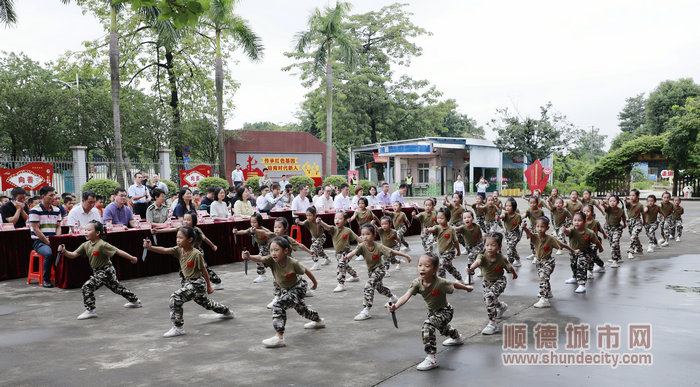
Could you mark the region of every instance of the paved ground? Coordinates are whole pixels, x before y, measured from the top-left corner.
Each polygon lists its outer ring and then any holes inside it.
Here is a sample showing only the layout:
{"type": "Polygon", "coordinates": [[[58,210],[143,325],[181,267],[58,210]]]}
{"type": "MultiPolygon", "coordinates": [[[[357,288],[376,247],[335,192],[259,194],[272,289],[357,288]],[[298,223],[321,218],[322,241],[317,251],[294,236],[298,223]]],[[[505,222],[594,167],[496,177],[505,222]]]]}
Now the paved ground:
{"type": "MultiPolygon", "coordinates": [[[[0,282],[0,385],[173,385],[196,384],[219,385],[508,385],[585,385],[640,384],[685,385],[698,384],[695,347],[700,340],[697,324],[700,319],[700,238],[697,233],[700,219],[700,202],[686,203],[684,241],[625,264],[619,269],[596,275],[586,295],[575,295],[573,285],[562,284],[570,275],[567,256],[559,256],[552,281],[555,296],[552,309],[533,309],[538,285],[534,266],[526,262],[518,271],[521,278],[510,280],[502,300],[510,305],[503,322],[528,323],[532,347],[532,329],[537,322],[557,323],[560,331],[560,353],[565,342],[566,323],[615,324],[623,326],[621,353],[625,351],[627,323],[652,323],[653,366],[622,366],[615,369],[604,366],[504,366],[501,359],[503,335],[484,336],[479,333],[487,321],[479,281],[473,293],[460,292],[449,297],[456,311],[453,323],[468,339],[464,346],[447,349],[438,344],[440,368],[429,372],[416,371],[414,366],[424,358],[419,330],[425,315],[425,303],[415,298],[398,312],[399,330],[392,326],[390,315],[381,307],[386,299],[377,294],[373,318],[359,323],[351,319],[361,308],[363,282],[348,284],[349,291],[334,295],[335,269],[327,266],[317,273],[321,287],[308,303],[326,318],[328,328],[316,331],[303,330],[304,320],[290,310],[287,334],[288,348],[264,349],[259,341],[273,335],[270,313],[265,307],[271,296],[271,283],[252,284],[253,273],[246,278],[241,263],[214,267],[224,280],[226,289],[211,296],[233,307],[237,318],[224,322],[209,318],[209,313],[194,303],[185,304],[186,336],[167,340],[160,335],[169,329],[168,298],[179,284],[176,274],[132,280],[123,282],[143,300],[144,308],[128,311],[121,306],[126,301],[103,288],[97,291],[98,319],[78,321],[74,318],[83,311],[80,290],[45,289],[16,280],[0,282]]],[[[416,271],[408,266],[384,282],[399,295],[404,292],[416,271]]],[[[411,237],[412,255],[417,256],[420,245],[419,237],[411,237]]],[[[520,241],[519,253],[528,254],[527,241],[520,241]]],[[[466,260],[460,256],[456,265],[462,270],[466,260]]],[[[593,327],[591,352],[597,352],[593,327]]],[[[364,279],[365,267],[354,263],[364,279]]],[[[626,235],[622,242],[623,252],[629,241],[626,235]]],[[[301,261],[308,263],[311,259],[300,254],[301,261]]],[[[602,258],[609,258],[608,244],[602,258]]]]}

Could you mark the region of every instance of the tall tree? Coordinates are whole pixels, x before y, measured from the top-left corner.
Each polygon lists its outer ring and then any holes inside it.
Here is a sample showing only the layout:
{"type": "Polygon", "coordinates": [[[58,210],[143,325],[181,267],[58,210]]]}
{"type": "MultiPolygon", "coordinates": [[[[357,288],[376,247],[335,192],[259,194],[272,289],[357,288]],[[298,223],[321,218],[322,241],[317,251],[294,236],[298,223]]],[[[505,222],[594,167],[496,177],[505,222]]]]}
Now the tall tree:
{"type": "Polygon", "coordinates": [[[14,0],[0,0],[0,24],[4,24],[6,27],[15,24],[17,19],[16,17],[16,13],[14,9],[14,0]]]}
{"type": "MultiPolygon", "coordinates": [[[[664,148],[663,152],[668,155],[674,168],[674,176],[679,176],[679,170],[700,167],[700,142],[698,137],[700,133],[700,98],[688,98],[683,106],[675,106],[674,111],[675,116],[671,118],[666,125],[669,130],[668,141],[664,148]]],[[[674,195],[678,194],[678,190],[677,179],[674,179],[673,192],[674,195]]]]}
{"type": "Polygon", "coordinates": [[[675,114],[673,106],[684,106],[688,97],[695,97],[700,96],[700,85],[696,84],[691,78],[682,78],[675,81],[669,80],[662,82],[655,90],[651,92],[646,102],[646,127],[648,134],[655,135],[665,132],[665,123],[675,114]]]}
{"type": "Polygon", "coordinates": [[[322,13],[320,9],[316,8],[308,20],[308,30],[297,34],[296,51],[301,54],[305,53],[306,49],[313,46],[313,62],[315,71],[320,71],[325,65],[326,93],[326,174],[329,175],[332,167],[333,121],[333,76],[332,67],[334,58],[343,61],[347,67],[352,67],[356,60],[356,49],[352,42],[351,38],[343,27],[343,23],[351,7],[350,3],[344,2],[337,2],[335,7],[326,7],[322,13]]]}
{"type": "Polygon", "coordinates": [[[119,34],[117,20],[117,14],[123,7],[123,3],[116,3],[111,0],[107,0],[110,12],[109,57],[112,104],[113,116],[114,134],[117,181],[123,188],[127,185],[122,172],[123,164],[122,141],[121,135],[119,93],[120,93],[119,72],[119,34]]]}
{"type": "Polygon", "coordinates": [[[447,137],[460,137],[481,139],[485,139],[485,132],[482,126],[478,126],[476,121],[465,114],[460,113],[455,110],[450,110],[445,117],[443,124],[447,131],[443,134],[447,137]]]}
{"type": "Polygon", "coordinates": [[[221,45],[222,35],[230,37],[241,47],[248,58],[252,60],[258,60],[262,57],[263,49],[260,37],[252,31],[247,21],[234,14],[233,10],[236,0],[212,0],[207,17],[207,25],[215,31],[216,54],[215,77],[217,116],[217,126],[219,173],[219,177],[226,179],[223,116],[223,70],[221,45]]]}
{"type": "Polygon", "coordinates": [[[643,92],[633,97],[626,98],[625,105],[622,110],[618,115],[619,127],[622,132],[630,133],[641,129],[646,120],[645,113],[645,106],[646,100],[643,92]]]}

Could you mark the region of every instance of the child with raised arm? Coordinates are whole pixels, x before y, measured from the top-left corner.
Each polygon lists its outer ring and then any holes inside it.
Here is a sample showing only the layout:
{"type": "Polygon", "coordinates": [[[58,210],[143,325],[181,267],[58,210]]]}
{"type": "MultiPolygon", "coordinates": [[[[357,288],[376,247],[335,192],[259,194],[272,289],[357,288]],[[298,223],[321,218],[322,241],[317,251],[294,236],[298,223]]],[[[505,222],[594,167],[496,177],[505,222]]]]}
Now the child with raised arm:
{"type": "Polygon", "coordinates": [[[641,242],[639,238],[639,235],[644,227],[645,221],[643,214],[643,210],[644,206],[639,202],[639,190],[632,188],[630,198],[625,197],[625,207],[627,211],[627,222],[629,235],[631,240],[630,245],[627,251],[628,253],[628,259],[634,259],[636,254],[643,254],[641,242]]]}
{"type": "MultiPolygon", "coordinates": [[[[400,251],[401,245],[396,231],[390,227],[392,222],[391,217],[385,215],[381,218],[380,223],[376,229],[381,241],[382,245],[387,247],[390,249],[400,251]]],[[[396,264],[395,270],[397,271],[401,270],[400,264],[402,260],[398,258],[392,253],[389,258],[385,261],[386,277],[390,277],[389,269],[391,263],[396,264]]],[[[410,256],[406,259],[411,262],[410,256]]],[[[408,255],[400,255],[404,257],[408,255]]],[[[376,226],[376,221],[373,222],[376,226]]]]}
{"type": "MultiPolygon", "coordinates": [[[[566,235],[561,230],[561,226],[569,227],[571,223],[572,215],[564,206],[564,202],[562,198],[556,198],[554,205],[551,209],[552,220],[554,224],[555,231],[557,239],[562,243],[566,243],[566,235]]],[[[561,249],[556,250],[556,255],[561,255],[562,253],[561,249]]]]}
{"type": "Polygon", "coordinates": [[[404,237],[407,231],[409,224],[408,219],[406,215],[402,210],[402,206],[401,202],[396,201],[392,203],[393,212],[392,210],[384,210],[383,212],[391,217],[394,229],[395,229],[398,237],[401,244],[405,247],[406,251],[410,250],[409,244],[407,242],[404,237]]]}
{"type": "Polygon", "coordinates": [[[421,233],[420,237],[425,253],[432,254],[435,241],[432,234],[426,233],[424,229],[435,226],[437,212],[434,208],[435,202],[430,197],[424,201],[425,210],[419,214],[414,210],[412,214],[413,219],[418,220],[421,224],[421,233]]]}
{"type": "Polygon", "coordinates": [[[507,304],[499,301],[499,297],[505,289],[507,284],[505,272],[510,272],[515,280],[518,276],[513,267],[501,253],[503,234],[496,232],[491,232],[486,235],[485,240],[485,252],[478,255],[474,263],[467,267],[467,274],[473,274],[476,268],[481,267],[481,271],[483,275],[482,283],[484,290],[484,301],[486,305],[489,322],[486,327],[482,330],[482,334],[487,335],[491,335],[498,331],[496,319],[501,318],[504,313],[507,309],[507,304]]]}
{"type": "Polygon", "coordinates": [[[306,219],[301,222],[298,218],[294,221],[301,227],[306,227],[309,231],[311,235],[311,244],[310,249],[316,253],[311,256],[314,262],[311,268],[312,271],[319,270],[321,265],[327,265],[331,262],[323,247],[326,241],[326,235],[322,227],[317,221],[316,212],[316,207],[312,206],[307,208],[306,213],[306,219]],[[319,264],[319,258],[324,258],[323,262],[319,264]]]}
{"type": "MultiPolygon", "coordinates": [[[[528,199],[529,208],[525,211],[525,217],[528,221],[531,233],[533,234],[536,232],[535,229],[536,220],[539,218],[544,216],[544,212],[540,207],[541,202],[537,196],[533,196],[528,199]]],[[[531,254],[525,259],[533,259],[532,263],[536,265],[537,257],[533,242],[530,243],[531,254]]]]}
{"type": "MultiPolygon", "coordinates": [[[[480,195],[476,195],[475,199],[475,203],[471,205],[472,208],[476,217],[475,220],[476,224],[480,227],[481,230],[486,230],[485,221],[484,223],[485,215],[485,211],[483,203],[483,199],[480,195]]],[[[470,206],[466,203],[465,201],[465,206],[470,206]]]]}
{"type": "MultiPolygon", "coordinates": [[[[251,227],[243,230],[237,230],[235,227],[232,231],[234,235],[245,235],[247,234],[253,236],[254,242],[258,246],[259,254],[263,256],[269,255],[269,239],[266,235],[271,231],[262,226],[263,219],[261,214],[256,212],[250,218],[251,227]],[[265,232],[258,233],[255,231],[263,231],[265,232]]],[[[253,283],[259,283],[267,281],[267,277],[265,273],[265,269],[264,265],[258,263],[256,266],[256,270],[258,277],[253,280],[253,283]]]]}
{"type": "Polygon", "coordinates": [[[364,289],[364,293],[363,304],[364,308],[359,314],[354,317],[354,321],[361,321],[371,318],[370,310],[373,304],[375,290],[381,294],[389,297],[389,303],[396,303],[397,297],[383,283],[383,279],[385,275],[385,266],[383,260],[392,255],[397,255],[405,257],[410,260],[410,256],[397,250],[393,250],[383,245],[375,243],[376,235],[376,230],[372,224],[363,224],[360,229],[360,237],[363,242],[358,245],[356,249],[351,252],[344,257],[346,261],[357,255],[363,257],[366,263],[369,277],[364,289]]]}
{"type": "Polygon", "coordinates": [[[684,210],[681,204],[681,198],[678,196],[673,199],[674,206],[672,215],[673,225],[671,229],[671,236],[675,236],[675,241],[680,243],[683,229],[683,225],[682,216],[684,214],[684,210]]]}
{"type": "Polygon", "coordinates": [[[106,233],[101,222],[92,221],[85,226],[87,241],[82,244],[73,252],[66,250],[63,244],[58,247],[58,252],[70,259],[81,257],[87,257],[94,274],[82,285],[83,302],[86,310],[76,318],[80,320],[97,317],[94,292],[104,285],[116,294],[120,295],[130,301],[123,306],[129,308],[139,308],[143,305],[138,298],[118,281],[115,269],[111,262],[112,256],[117,255],[137,264],[137,258],[113,246],[102,239],[106,233]]]}
{"type": "Polygon", "coordinates": [[[299,315],[312,321],[304,325],[304,329],[318,329],[326,327],[323,319],[319,317],[318,313],[308,308],[304,301],[307,291],[307,282],[299,276],[306,274],[312,282],[311,290],[315,290],[317,286],[317,280],[313,274],[299,262],[290,256],[290,245],[288,240],[280,237],[274,237],[270,244],[270,256],[251,255],[248,251],[243,251],[243,259],[257,262],[269,267],[275,280],[280,286],[281,294],[273,306],[272,320],[276,335],[261,342],[264,346],[270,348],[285,347],[286,343],[284,336],[287,318],[286,309],[294,308],[299,315]]]}
{"type": "Polygon", "coordinates": [[[214,292],[207,272],[205,268],[203,256],[194,246],[196,235],[195,230],[187,225],[178,229],[176,237],[177,247],[168,248],[153,246],[150,239],[144,239],[143,247],[155,253],[174,256],[179,261],[181,270],[185,278],[185,282],[183,286],[172,294],[170,300],[170,317],[173,327],[162,336],[169,337],[184,335],[183,306],[185,302],[192,300],[206,309],[216,312],[221,319],[229,319],[234,317],[230,309],[226,306],[208,298],[207,295],[214,292]]]}
{"type": "MultiPolygon", "coordinates": [[[[450,217],[448,223],[451,227],[456,228],[463,224],[462,219],[462,215],[466,210],[463,205],[463,196],[461,192],[455,192],[452,196],[452,201],[450,201],[447,195],[445,195],[444,204],[450,212],[450,217]]],[[[461,245],[465,245],[462,235],[458,233],[458,241],[461,245]]]]}
{"type": "MultiPolygon", "coordinates": [[[[457,227],[455,231],[461,234],[465,242],[465,254],[467,258],[467,264],[470,265],[475,261],[476,257],[484,251],[482,232],[479,226],[475,224],[474,213],[467,211],[462,214],[463,223],[461,226],[457,227]]],[[[481,276],[481,271],[478,275],[481,276]]]]}
{"type": "MultiPolygon", "coordinates": [[[[603,238],[607,239],[607,235],[597,219],[595,219],[594,207],[593,204],[584,204],[582,211],[586,217],[586,227],[592,231],[598,236],[598,232],[602,233],[603,238]]],[[[592,242],[591,249],[591,254],[592,260],[588,269],[588,279],[594,279],[593,272],[605,272],[605,266],[603,261],[601,260],[597,251],[594,247],[592,242]],[[594,269],[595,265],[599,266],[594,269]]]]}
{"type": "Polygon", "coordinates": [[[397,300],[396,304],[388,306],[388,312],[394,312],[407,302],[414,295],[420,294],[428,307],[428,318],[423,322],[422,331],[422,340],[427,357],[417,366],[418,370],[425,371],[438,367],[436,356],[436,330],[449,338],[443,342],[443,346],[453,346],[463,344],[464,338],[450,323],[454,314],[454,310],[447,300],[447,294],[453,293],[455,289],[465,290],[470,293],[474,287],[457,282],[453,282],[437,276],[439,268],[439,258],[432,255],[422,255],[419,259],[417,270],[419,277],[413,280],[407,292],[397,300]]]}
{"type": "Polygon", "coordinates": [[[341,292],[346,290],[345,286],[345,282],[358,282],[359,278],[355,270],[351,267],[349,263],[343,259],[343,256],[349,252],[350,248],[350,242],[358,240],[357,235],[348,227],[346,227],[347,215],[345,212],[341,211],[335,214],[334,219],[335,226],[328,226],[323,220],[319,219],[320,226],[330,232],[334,248],[336,253],[337,267],[337,277],[338,285],[334,288],[333,292],[341,292]],[[350,278],[346,280],[346,274],[350,274],[350,278]]]}
{"type": "Polygon", "coordinates": [[[520,229],[520,225],[522,221],[522,217],[517,209],[517,203],[515,199],[510,196],[506,201],[504,208],[504,212],[498,218],[503,221],[505,232],[505,237],[507,245],[507,257],[510,263],[515,267],[521,266],[520,257],[517,251],[517,245],[522,238],[522,234],[520,229]]]}
{"type": "Polygon", "coordinates": [[[461,255],[455,229],[447,224],[447,220],[449,215],[449,210],[444,207],[438,211],[437,218],[437,226],[429,227],[424,230],[427,233],[433,234],[437,241],[438,253],[440,260],[440,269],[437,276],[444,278],[446,277],[446,271],[450,273],[458,282],[462,282],[462,276],[452,263],[455,257],[455,250],[457,255],[461,255]]]}
{"type": "Polygon", "coordinates": [[[358,224],[358,231],[365,223],[372,223],[373,221],[378,219],[374,214],[371,209],[368,208],[368,199],[362,197],[357,200],[357,208],[352,216],[348,221],[349,224],[354,220],[356,220],[358,224]]]}
{"type": "Polygon", "coordinates": [[[644,207],[644,213],[645,223],[644,227],[649,241],[647,252],[653,252],[656,247],[657,247],[658,243],[656,235],[656,230],[658,229],[659,223],[658,217],[660,212],[660,207],[656,203],[656,196],[652,194],[647,196],[647,206],[644,207]]]}
{"type": "Polygon", "coordinates": [[[476,205],[477,210],[482,210],[484,215],[483,222],[484,227],[483,230],[486,233],[496,231],[497,227],[497,217],[501,210],[496,206],[493,195],[486,198],[486,205],[476,205]]]}
{"type": "Polygon", "coordinates": [[[626,226],[626,217],[624,209],[619,207],[620,201],[619,197],[616,195],[610,195],[607,200],[602,202],[602,207],[598,207],[605,216],[606,223],[604,229],[609,237],[609,241],[611,248],[611,257],[612,261],[611,268],[618,268],[621,261],[620,242],[623,230],[626,226]]]}
{"type": "Polygon", "coordinates": [[[591,245],[594,243],[598,248],[599,252],[603,252],[603,247],[599,240],[594,232],[586,227],[586,216],[581,212],[577,212],[573,217],[573,227],[569,228],[562,226],[562,231],[571,237],[569,243],[572,250],[570,253],[570,263],[573,277],[564,282],[568,284],[578,284],[579,285],[575,291],[577,293],[582,293],[586,292],[587,271],[592,261],[591,245]]]}

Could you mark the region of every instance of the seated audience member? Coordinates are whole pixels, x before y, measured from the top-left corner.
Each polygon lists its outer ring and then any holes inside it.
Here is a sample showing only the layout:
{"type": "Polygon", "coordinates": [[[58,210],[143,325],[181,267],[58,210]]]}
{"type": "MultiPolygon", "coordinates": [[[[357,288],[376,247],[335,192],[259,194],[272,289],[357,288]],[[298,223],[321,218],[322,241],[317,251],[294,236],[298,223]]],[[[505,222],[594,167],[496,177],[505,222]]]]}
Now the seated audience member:
{"type": "Polygon", "coordinates": [[[43,272],[43,282],[42,286],[46,288],[52,288],[53,284],[50,282],[52,269],[54,262],[54,256],[48,238],[54,235],[61,235],[61,223],[62,217],[58,207],[53,205],[57,196],[53,187],[49,186],[43,186],[39,191],[41,202],[36,206],[30,210],[28,219],[30,226],[30,235],[33,242],[33,250],[44,257],[43,272]]]}
{"type": "Polygon", "coordinates": [[[132,228],[137,227],[138,223],[134,218],[131,209],[126,204],[128,200],[127,193],[124,188],[118,187],[120,188],[115,189],[114,194],[115,200],[106,207],[104,211],[103,219],[106,224],[109,220],[114,225],[125,225],[132,228]]]}
{"type": "Polygon", "coordinates": [[[305,213],[307,209],[311,206],[310,202],[308,198],[309,191],[309,187],[306,183],[299,186],[299,195],[294,198],[291,205],[291,208],[294,216],[295,213],[305,213]]]}
{"type": "Polygon", "coordinates": [[[12,223],[15,228],[22,228],[26,226],[26,222],[28,218],[28,214],[31,208],[28,204],[26,197],[27,193],[22,187],[16,187],[11,190],[12,199],[4,204],[0,208],[0,217],[3,223],[12,223]]]}
{"type": "Polygon", "coordinates": [[[82,195],[82,200],[80,205],[74,206],[68,215],[67,220],[68,226],[71,227],[74,232],[85,226],[92,221],[102,222],[102,218],[99,210],[95,208],[96,200],[96,195],[90,191],[84,191],[82,195]]]}
{"type": "Polygon", "coordinates": [[[96,201],[95,208],[97,208],[100,212],[101,217],[103,215],[104,207],[104,197],[103,197],[100,195],[96,195],[96,201]]]}
{"type": "Polygon", "coordinates": [[[154,188],[152,192],[152,196],[155,201],[147,208],[146,215],[146,221],[155,225],[161,225],[167,222],[169,215],[169,208],[165,203],[166,195],[163,191],[158,188],[154,188]]]}
{"type": "Polygon", "coordinates": [[[211,205],[215,200],[215,196],[216,188],[212,187],[208,187],[206,195],[201,201],[199,207],[200,210],[205,210],[209,212],[210,207],[211,205]]]}

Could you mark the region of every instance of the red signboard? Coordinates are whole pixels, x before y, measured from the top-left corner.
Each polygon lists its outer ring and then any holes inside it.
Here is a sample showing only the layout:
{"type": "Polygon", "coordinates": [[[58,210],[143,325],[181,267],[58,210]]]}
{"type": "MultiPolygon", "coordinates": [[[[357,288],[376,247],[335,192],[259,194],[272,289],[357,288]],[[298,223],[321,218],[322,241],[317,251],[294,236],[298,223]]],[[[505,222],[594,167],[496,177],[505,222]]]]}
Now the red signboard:
{"type": "Polygon", "coordinates": [[[212,173],[212,167],[205,165],[200,165],[188,170],[179,170],[181,183],[181,186],[186,187],[196,187],[201,180],[207,177],[211,177],[212,173]]]}
{"type": "Polygon", "coordinates": [[[374,162],[379,163],[388,163],[389,159],[389,156],[379,156],[377,152],[373,152],[373,154],[374,162]]]}
{"type": "Polygon", "coordinates": [[[526,179],[531,192],[533,192],[538,189],[543,192],[547,184],[549,174],[545,173],[541,163],[538,159],[526,169],[525,174],[526,179]]]}
{"type": "Polygon", "coordinates": [[[0,172],[1,190],[8,190],[17,187],[21,187],[27,190],[38,190],[40,187],[52,185],[53,169],[53,165],[48,163],[34,162],[15,169],[8,169],[0,168],[0,172]]]}

